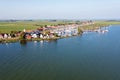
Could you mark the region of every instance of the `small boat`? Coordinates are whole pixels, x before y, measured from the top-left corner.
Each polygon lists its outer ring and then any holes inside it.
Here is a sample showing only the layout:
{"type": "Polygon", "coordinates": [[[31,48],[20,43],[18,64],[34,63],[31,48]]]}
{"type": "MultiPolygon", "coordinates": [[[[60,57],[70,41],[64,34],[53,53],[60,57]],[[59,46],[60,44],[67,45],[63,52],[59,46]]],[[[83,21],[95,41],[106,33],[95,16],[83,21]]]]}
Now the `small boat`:
{"type": "Polygon", "coordinates": [[[98,29],[100,30],[95,30],[95,32],[102,33],[108,32],[108,30],[102,30],[98,29]]]}
{"type": "Polygon", "coordinates": [[[102,33],[108,32],[108,30],[101,30],[102,33]]]}
{"type": "Polygon", "coordinates": [[[105,32],[108,32],[108,30],[105,30],[105,32]]]}

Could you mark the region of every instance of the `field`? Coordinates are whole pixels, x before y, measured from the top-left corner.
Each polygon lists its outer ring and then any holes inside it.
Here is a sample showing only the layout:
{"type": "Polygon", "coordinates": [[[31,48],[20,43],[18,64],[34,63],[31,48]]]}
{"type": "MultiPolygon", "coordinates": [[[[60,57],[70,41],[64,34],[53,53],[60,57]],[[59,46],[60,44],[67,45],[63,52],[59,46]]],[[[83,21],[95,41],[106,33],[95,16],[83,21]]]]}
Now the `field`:
{"type": "Polygon", "coordinates": [[[12,31],[22,31],[23,29],[30,30],[36,30],[36,29],[46,25],[53,25],[62,24],[65,22],[59,22],[61,21],[57,22],[41,21],[18,21],[16,22],[0,22],[0,33],[10,33],[12,31]]]}
{"type": "Polygon", "coordinates": [[[95,21],[95,23],[101,24],[112,25],[120,25],[120,21],[95,21]]]}
{"type": "MultiPolygon", "coordinates": [[[[62,21],[18,21],[14,22],[0,22],[0,33],[10,33],[12,31],[22,31],[23,29],[30,30],[34,30],[43,26],[48,25],[54,25],[63,24],[72,23],[69,21],[64,21],[66,22],[62,21]]],[[[89,30],[93,29],[92,30],[101,26],[116,24],[120,24],[120,22],[116,21],[95,21],[95,24],[93,25],[88,26],[84,26],[83,29],[87,30],[91,29],[89,30]]]]}
{"type": "Polygon", "coordinates": [[[120,25],[120,21],[94,21],[95,24],[84,26],[81,28],[84,30],[93,30],[98,29],[98,28],[107,26],[112,25],[120,25]]]}

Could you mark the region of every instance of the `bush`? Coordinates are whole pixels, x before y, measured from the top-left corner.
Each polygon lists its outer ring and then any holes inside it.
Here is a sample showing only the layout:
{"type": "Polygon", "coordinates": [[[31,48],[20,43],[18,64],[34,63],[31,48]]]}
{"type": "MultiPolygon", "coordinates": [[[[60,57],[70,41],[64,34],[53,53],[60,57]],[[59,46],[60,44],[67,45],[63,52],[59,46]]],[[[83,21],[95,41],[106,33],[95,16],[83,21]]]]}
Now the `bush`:
{"type": "Polygon", "coordinates": [[[20,35],[20,39],[24,40],[25,38],[25,32],[22,32],[20,35]]]}
{"type": "Polygon", "coordinates": [[[79,26],[78,28],[78,34],[84,33],[83,32],[82,30],[79,26]]]}

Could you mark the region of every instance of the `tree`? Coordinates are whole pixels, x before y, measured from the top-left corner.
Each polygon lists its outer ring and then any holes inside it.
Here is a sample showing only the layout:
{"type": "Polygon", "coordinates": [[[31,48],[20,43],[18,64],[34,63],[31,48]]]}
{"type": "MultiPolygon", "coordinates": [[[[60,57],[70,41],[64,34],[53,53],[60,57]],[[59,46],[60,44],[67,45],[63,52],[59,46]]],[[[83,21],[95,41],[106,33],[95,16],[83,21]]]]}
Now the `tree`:
{"type": "Polygon", "coordinates": [[[83,32],[81,28],[79,26],[78,28],[78,34],[82,34],[83,32]]]}
{"type": "Polygon", "coordinates": [[[24,40],[25,38],[25,32],[22,32],[20,35],[20,39],[24,40]]]}

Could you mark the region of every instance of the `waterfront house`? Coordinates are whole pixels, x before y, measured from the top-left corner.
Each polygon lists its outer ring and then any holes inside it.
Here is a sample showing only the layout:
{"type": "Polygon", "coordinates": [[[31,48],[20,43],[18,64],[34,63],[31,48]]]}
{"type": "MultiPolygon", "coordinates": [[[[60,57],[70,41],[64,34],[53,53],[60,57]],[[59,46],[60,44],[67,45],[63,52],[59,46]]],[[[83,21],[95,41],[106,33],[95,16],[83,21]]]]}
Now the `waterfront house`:
{"type": "Polygon", "coordinates": [[[55,37],[53,33],[50,33],[49,36],[49,38],[54,38],[55,37]]]}
{"type": "Polygon", "coordinates": [[[6,34],[4,34],[4,38],[8,38],[8,35],[6,34]]]}
{"type": "Polygon", "coordinates": [[[26,34],[25,37],[27,39],[31,39],[33,37],[29,34],[26,34]]]}
{"type": "Polygon", "coordinates": [[[0,35],[0,39],[3,39],[3,35],[1,33],[0,35]]]}
{"type": "Polygon", "coordinates": [[[31,34],[32,38],[37,38],[37,34],[31,34]]]}
{"type": "Polygon", "coordinates": [[[11,38],[11,36],[12,35],[8,34],[8,38],[11,38]]]}

